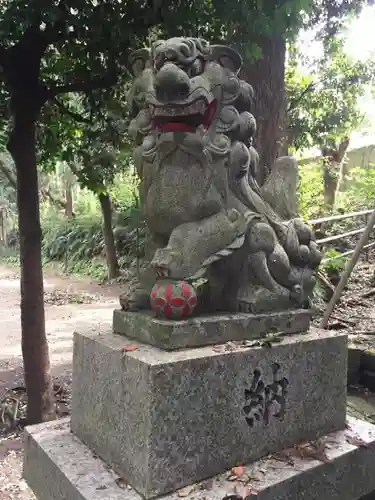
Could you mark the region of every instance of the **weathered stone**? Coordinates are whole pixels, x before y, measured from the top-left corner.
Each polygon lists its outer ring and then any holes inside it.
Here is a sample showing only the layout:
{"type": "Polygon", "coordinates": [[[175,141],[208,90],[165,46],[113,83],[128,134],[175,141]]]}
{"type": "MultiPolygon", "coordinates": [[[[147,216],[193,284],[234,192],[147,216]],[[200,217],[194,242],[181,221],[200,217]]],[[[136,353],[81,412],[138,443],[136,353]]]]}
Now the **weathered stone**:
{"type": "Polygon", "coordinates": [[[87,335],[75,334],[71,429],[76,435],[141,493],[148,498],[169,492],[185,485],[221,472],[237,464],[257,459],[269,453],[344,427],[346,404],[347,336],[326,331],[314,330],[307,334],[284,337],[281,342],[269,347],[244,347],[242,343],[167,352],[110,333],[103,335],[87,335]],[[127,352],[126,346],[130,344],[138,349],[127,352]]]}
{"type": "MultiPolygon", "coordinates": [[[[348,418],[350,429],[329,434],[321,440],[327,443],[326,455],[328,460],[324,463],[310,458],[302,459],[289,450],[291,457],[290,461],[269,457],[246,467],[245,474],[253,478],[246,489],[240,481],[228,481],[228,473],[215,477],[210,481],[197,484],[186,492],[188,500],[220,500],[236,492],[242,496],[246,490],[253,500],[356,500],[375,489],[374,463],[375,459],[375,426],[355,419],[348,418]],[[350,443],[352,437],[353,443],[363,441],[367,446],[356,446],[350,443]]],[[[39,500],[142,500],[141,496],[119,479],[119,476],[97,457],[70,432],[69,420],[48,423],[26,428],[25,433],[25,454],[24,475],[28,484],[34,492],[39,500]]],[[[163,498],[166,500],[179,500],[180,495],[176,492],[163,498]]]]}
{"type": "Polygon", "coordinates": [[[292,310],[281,312],[253,315],[244,313],[198,317],[180,321],[171,321],[154,318],[152,314],[145,312],[129,312],[115,309],[113,317],[113,333],[124,335],[142,342],[167,350],[202,346],[223,343],[229,341],[250,340],[264,337],[268,334],[279,332],[287,334],[307,332],[309,327],[311,316],[310,311],[301,309],[296,311],[292,310]]]}
{"type": "Polygon", "coordinates": [[[261,188],[261,193],[264,200],[285,220],[293,219],[298,216],[297,211],[298,203],[297,199],[298,171],[298,165],[295,159],[288,157],[281,157],[276,160],[272,170],[272,174],[267,179],[265,183],[261,188]]]}
{"type": "MultiPolygon", "coordinates": [[[[303,307],[308,304],[315,282],[315,272],[322,257],[309,226],[295,219],[296,209],[298,171],[296,161],[289,157],[280,158],[272,165],[259,165],[259,155],[251,144],[256,132],[256,118],[252,114],[253,88],[239,77],[243,59],[234,49],[221,45],[211,45],[201,38],[172,38],[155,41],[150,50],[143,48],[132,53],[129,60],[134,72],[134,83],[129,95],[129,106],[135,112],[128,131],[137,146],[133,157],[140,179],[140,194],[144,218],[148,228],[147,248],[155,247],[148,263],[156,278],[164,278],[171,282],[203,279],[207,286],[199,291],[200,309],[209,314],[214,311],[259,313],[303,307]],[[261,189],[256,180],[263,182],[266,170],[269,175],[261,189]]],[[[126,310],[149,309],[150,287],[142,277],[134,288],[121,295],[120,304],[126,310]]],[[[167,312],[175,306],[169,293],[167,312]]],[[[170,316],[158,302],[159,313],[170,316]]]]}
{"type": "Polygon", "coordinates": [[[359,380],[361,385],[362,385],[371,391],[375,391],[375,372],[374,372],[367,370],[362,370],[360,375],[360,379],[359,380]]]}
{"type": "Polygon", "coordinates": [[[348,352],[348,385],[358,385],[360,378],[361,364],[363,350],[353,347],[349,347],[348,352]]]}
{"type": "Polygon", "coordinates": [[[361,350],[361,361],[360,359],[361,368],[364,370],[375,372],[375,350],[373,349],[368,349],[366,350],[361,350]]]}

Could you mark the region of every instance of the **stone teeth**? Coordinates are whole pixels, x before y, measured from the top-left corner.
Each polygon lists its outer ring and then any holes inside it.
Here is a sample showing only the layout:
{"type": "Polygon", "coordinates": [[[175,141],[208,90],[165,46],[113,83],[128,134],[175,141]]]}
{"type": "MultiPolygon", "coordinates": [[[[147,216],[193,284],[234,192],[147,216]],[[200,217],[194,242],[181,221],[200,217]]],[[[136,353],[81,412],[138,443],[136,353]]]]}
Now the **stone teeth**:
{"type": "Polygon", "coordinates": [[[206,108],[205,103],[201,100],[199,101],[197,101],[189,106],[189,109],[192,114],[201,113],[203,114],[205,112],[206,108]]]}
{"type": "Polygon", "coordinates": [[[170,106],[160,107],[150,106],[150,110],[152,115],[159,116],[185,116],[198,113],[203,114],[206,110],[206,104],[201,100],[193,103],[187,106],[170,106]]]}

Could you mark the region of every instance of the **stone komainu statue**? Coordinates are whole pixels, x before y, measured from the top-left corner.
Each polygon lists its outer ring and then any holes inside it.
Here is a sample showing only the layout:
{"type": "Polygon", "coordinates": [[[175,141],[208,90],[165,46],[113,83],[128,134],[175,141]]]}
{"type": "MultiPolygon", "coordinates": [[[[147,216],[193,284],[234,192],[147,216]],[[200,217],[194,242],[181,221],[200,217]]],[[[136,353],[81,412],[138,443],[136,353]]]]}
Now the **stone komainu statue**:
{"type": "Polygon", "coordinates": [[[156,42],[151,49],[139,49],[130,56],[135,79],[129,96],[132,118],[129,131],[137,146],[134,153],[134,160],[140,179],[140,196],[148,229],[147,244],[148,266],[138,284],[119,299],[124,310],[137,310],[150,308],[150,290],[157,280],[182,281],[204,279],[206,286],[200,300],[200,310],[204,312],[261,312],[306,307],[315,283],[314,271],[320,263],[321,255],[309,227],[296,218],[297,165],[293,158],[285,157],[277,159],[263,187],[258,180],[264,178],[257,153],[252,144],[257,122],[250,112],[253,95],[252,86],[237,77],[243,61],[236,51],[226,46],[212,45],[201,39],[189,38],[173,38],[156,42]]]}

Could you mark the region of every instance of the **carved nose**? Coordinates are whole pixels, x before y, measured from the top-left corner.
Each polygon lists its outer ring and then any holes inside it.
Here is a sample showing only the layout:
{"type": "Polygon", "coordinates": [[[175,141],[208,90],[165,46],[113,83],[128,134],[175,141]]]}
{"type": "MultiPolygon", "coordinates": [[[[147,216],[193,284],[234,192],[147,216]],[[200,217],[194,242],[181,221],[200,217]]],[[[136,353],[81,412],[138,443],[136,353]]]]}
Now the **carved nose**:
{"type": "Polygon", "coordinates": [[[190,91],[190,80],[188,75],[183,70],[172,63],[166,63],[157,74],[155,80],[155,90],[157,99],[163,102],[178,100],[180,100],[188,96],[190,91]]]}

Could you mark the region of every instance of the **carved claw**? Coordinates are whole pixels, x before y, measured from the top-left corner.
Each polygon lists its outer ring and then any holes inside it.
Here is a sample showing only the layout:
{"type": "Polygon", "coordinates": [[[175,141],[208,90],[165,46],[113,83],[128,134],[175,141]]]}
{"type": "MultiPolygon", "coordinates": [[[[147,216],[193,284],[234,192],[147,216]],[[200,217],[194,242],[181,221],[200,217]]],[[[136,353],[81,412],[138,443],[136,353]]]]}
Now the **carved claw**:
{"type": "Polygon", "coordinates": [[[301,306],[304,301],[304,295],[302,287],[298,284],[297,284],[293,286],[291,293],[291,298],[299,304],[300,304],[301,306]]]}
{"type": "Polygon", "coordinates": [[[254,313],[254,308],[253,304],[249,303],[245,301],[239,301],[238,304],[238,311],[244,313],[254,313]]]}
{"type": "Polygon", "coordinates": [[[170,276],[170,272],[169,268],[162,266],[157,266],[156,268],[155,266],[155,271],[157,278],[167,278],[170,276]]]}
{"type": "Polygon", "coordinates": [[[122,310],[135,312],[134,311],[148,310],[150,306],[149,295],[146,290],[137,289],[139,290],[133,290],[125,292],[120,295],[119,300],[122,310]]]}

